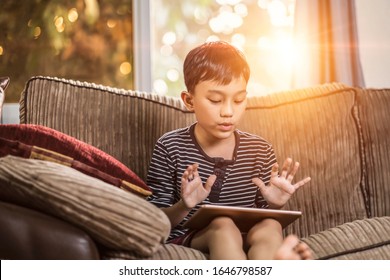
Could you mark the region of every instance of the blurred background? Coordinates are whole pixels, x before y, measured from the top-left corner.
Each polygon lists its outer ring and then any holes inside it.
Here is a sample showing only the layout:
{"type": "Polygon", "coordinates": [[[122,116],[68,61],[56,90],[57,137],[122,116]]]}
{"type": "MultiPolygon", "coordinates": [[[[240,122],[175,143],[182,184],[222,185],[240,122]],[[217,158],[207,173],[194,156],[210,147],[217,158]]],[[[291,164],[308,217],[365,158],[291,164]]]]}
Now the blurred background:
{"type": "Polygon", "coordinates": [[[252,72],[248,89],[249,95],[261,95],[328,82],[342,82],[351,86],[390,87],[390,78],[386,67],[390,62],[390,1],[384,0],[182,0],[33,0],[25,1],[1,0],[0,21],[0,76],[10,76],[11,82],[6,92],[3,123],[17,122],[17,103],[26,82],[30,77],[39,75],[59,77],[97,83],[115,87],[145,91],[152,91],[158,94],[177,96],[185,89],[182,74],[182,65],[186,54],[194,47],[206,41],[223,40],[230,42],[242,50],[248,59],[252,72]]]}

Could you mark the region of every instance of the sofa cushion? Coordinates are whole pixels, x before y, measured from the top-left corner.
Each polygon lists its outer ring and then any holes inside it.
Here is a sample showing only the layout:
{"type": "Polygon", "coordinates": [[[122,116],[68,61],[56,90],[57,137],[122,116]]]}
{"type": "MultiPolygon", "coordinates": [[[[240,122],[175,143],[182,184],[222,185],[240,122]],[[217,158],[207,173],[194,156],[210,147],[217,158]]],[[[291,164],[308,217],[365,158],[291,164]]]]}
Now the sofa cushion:
{"type": "Polygon", "coordinates": [[[84,230],[96,241],[102,245],[112,249],[134,250],[141,256],[151,256],[166,239],[170,231],[170,223],[166,215],[159,209],[145,200],[131,193],[118,188],[114,188],[110,185],[98,179],[89,176],[69,167],[52,162],[9,156],[0,158],[0,200],[41,211],[47,214],[60,218],[73,224],[84,230]]]}
{"type": "MultiPolygon", "coordinates": [[[[174,244],[164,244],[151,256],[147,258],[143,258],[141,259],[154,260],[207,260],[208,256],[204,254],[200,251],[195,249],[190,248],[174,244]]],[[[126,251],[122,250],[102,250],[101,254],[102,259],[115,260],[136,260],[141,258],[140,256],[133,252],[126,251]]]]}
{"type": "Polygon", "coordinates": [[[286,206],[287,209],[302,211],[303,216],[286,228],[286,233],[295,233],[301,238],[353,220],[367,218],[364,191],[365,187],[362,174],[363,166],[359,142],[360,133],[357,127],[357,121],[353,112],[356,101],[356,92],[352,89],[338,83],[321,85],[310,88],[289,91],[262,97],[253,97],[248,99],[247,110],[240,126],[242,130],[261,135],[273,145],[279,164],[283,163],[287,157],[292,157],[296,161],[300,162],[300,169],[293,180],[298,181],[309,175],[313,180],[303,186],[295,193],[286,206]]]}
{"type": "Polygon", "coordinates": [[[20,100],[20,123],[25,124],[29,123],[47,126],[72,136],[104,151],[120,161],[136,173],[141,178],[145,180],[155,143],[165,132],[191,124],[195,119],[194,114],[187,111],[179,98],[116,88],[90,83],[51,77],[33,77],[27,83],[20,100]]]}
{"type": "Polygon", "coordinates": [[[380,259],[390,259],[390,238],[389,234],[390,230],[390,217],[382,217],[378,218],[373,218],[354,221],[313,235],[302,240],[307,243],[314,253],[316,258],[321,259],[347,259],[351,260],[380,259]]]}
{"type": "Polygon", "coordinates": [[[50,128],[38,125],[0,125],[0,157],[10,154],[12,155],[52,161],[72,167],[84,173],[126,190],[145,197],[151,195],[151,190],[135,173],[113,157],[94,147],[65,134],[50,128]]]}
{"type": "Polygon", "coordinates": [[[366,162],[367,178],[367,192],[369,197],[370,207],[370,212],[371,216],[390,216],[390,177],[389,173],[390,167],[390,121],[389,117],[390,99],[390,89],[360,89],[358,92],[358,103],[359,115],[361,122],[364,152],[364,157],[366,162]]]}

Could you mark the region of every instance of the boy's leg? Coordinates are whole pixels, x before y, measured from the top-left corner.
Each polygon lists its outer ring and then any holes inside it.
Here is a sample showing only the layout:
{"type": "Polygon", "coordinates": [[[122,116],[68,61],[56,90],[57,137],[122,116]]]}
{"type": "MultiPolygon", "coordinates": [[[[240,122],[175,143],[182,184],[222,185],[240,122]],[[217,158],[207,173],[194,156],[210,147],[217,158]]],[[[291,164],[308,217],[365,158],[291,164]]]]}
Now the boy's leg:
{"type": "Polygon", "coordinates": [[[197,249],[203,252],[210,254],[210,259],[246,259],[246,255],[243,249],[243,242],[241,233],[234,223],[230,218],[226,217],[219,217],[215,219],[204,229],[195,234],[191,242],[191,248],[197,249]]]}
{"type": "Polygon", "coordinates": [[[246,240],[246,245],[248,248],[248,259],[274,259],[278,250],[281,246],[283,242],[282,228],[279,222],[275,220],[271,219],[266,219],[256,224],[248,233],[246,240]]]}
{"type": "Polygon", "coordinates": [[[248,247],[248,259],[282,259],[298,260],[302,259],[307,260],[313,258],[311,249],[304,243],[301,243],[295,235],[289,235],[283,241],[282,229],[281,225],[276,220],[270,219],[266,219],[254,226],[249,232],[247,236],[246,243],[248,247]]]}

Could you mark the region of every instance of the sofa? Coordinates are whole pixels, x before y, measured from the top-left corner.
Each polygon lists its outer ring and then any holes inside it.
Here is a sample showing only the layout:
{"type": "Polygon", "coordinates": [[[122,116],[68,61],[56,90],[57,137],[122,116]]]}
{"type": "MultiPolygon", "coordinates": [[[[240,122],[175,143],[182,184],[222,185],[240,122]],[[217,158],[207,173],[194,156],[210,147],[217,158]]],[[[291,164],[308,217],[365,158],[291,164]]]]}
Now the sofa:
{"type": "MultiPolygon", "coordinates": [[[[295,180],[310,176],[313,180],[296,192],[285,208],[302,211],[303,216],[284,229],[284,234],[295,234],[312,249],[315,259],[390,259],[390,137],[390,125],[388,111],[390,107],[390,89],[353,88],[340,83],[329,83],[306,88],[275,93],[265,96],[249,96],[247,109],[239,129],[260,135],[273,144],[279,163],[289,156],[302,164],[295,180]]],[[[193,249],[165,243],[170,227],[169,221],[162,211],[147,201],[144,195],[115,186],[111,183],[89,175],[68,165],[11,153],[0,157],[0,258],[21,259],[208,259],[208,255],[193,249]]],[[[20,100],[20,125],[48,128],[92,147],[113,158],[133,172],[140,181],[145,180],[155,141],[165,132],[192,124],[195,120],[194,114],[187,111],[178,98],[106,86],[61,78],[37,76],[27,81],[20,100]]]]}

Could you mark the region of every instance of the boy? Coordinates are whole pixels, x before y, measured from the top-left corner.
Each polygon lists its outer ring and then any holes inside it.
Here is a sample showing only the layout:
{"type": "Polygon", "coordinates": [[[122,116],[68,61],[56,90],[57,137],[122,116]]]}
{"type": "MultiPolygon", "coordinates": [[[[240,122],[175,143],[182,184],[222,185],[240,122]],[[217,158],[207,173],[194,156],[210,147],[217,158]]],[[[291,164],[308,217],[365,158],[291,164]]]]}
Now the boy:
{"type": "Polygon", "coordinates": [[[214,204],[246,207],[273,208],[282,208],[298,187],[310,181],[310,177],[292,185],[293,178],[299,167],[298,163],[292,164],[291,159],[287,159],[283,165],[281,175],[278,176],[278,166],[272,146],[262,138],[235,129],[245,111],[247,92],[246,87],[251,72],[243,54],[233,46],[225,42],[203,43],[188,53],[184,63],[184,77],[187,90],[181,93],[181,98],[187,108],[195,113],[197,122],[190,126],[167,133],[157,141],[149,169],[147,182],[153,191],[150,201],[163,209],[171,221],[172,229],[168,242],[188,246],[209,254],[211,259],[311,259],[311,252],[305,243],[299,243],[297,236],[289,236],[283,240],[281,225],[276,220],[268,219],[261,221],[246,233],[241,233],[232,220],[226,217],[215,218],[205,229],[190,232],[181,226],[202,204],[214,204]]]}

